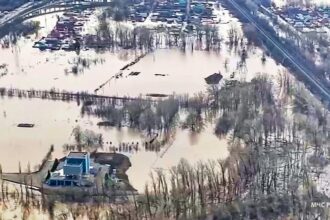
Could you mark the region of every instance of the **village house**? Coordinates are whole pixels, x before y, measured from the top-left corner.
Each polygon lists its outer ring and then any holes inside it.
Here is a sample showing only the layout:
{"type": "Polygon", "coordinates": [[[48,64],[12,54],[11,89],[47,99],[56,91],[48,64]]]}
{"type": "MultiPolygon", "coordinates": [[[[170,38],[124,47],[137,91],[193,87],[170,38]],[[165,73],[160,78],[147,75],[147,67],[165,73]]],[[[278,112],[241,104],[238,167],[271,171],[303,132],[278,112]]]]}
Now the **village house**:
{"type": "Polygon", "coordinates": [[[303,29],[307,28],[311,30],[313,30],[316,28],[330,27],[330,19],[329,21],[330,13],[330,7],[313,7],[305,8],[289,6],[288,7],[282,8],[270,8],[273,12],[281,17],[285,20],[290,24],[296,28],[303,29]]]}
{"type": "Polygon", "coordinates": [[[93,183],[90,177],[90,169],[92,168],[90,165],[90,156],[88,152],[70,152],[68,156],[65,159],[64,163],[59,163],[60,167],[55,172],[51,173],[49,177],[46,182],[49,186],[91,186],[93,183]]]}

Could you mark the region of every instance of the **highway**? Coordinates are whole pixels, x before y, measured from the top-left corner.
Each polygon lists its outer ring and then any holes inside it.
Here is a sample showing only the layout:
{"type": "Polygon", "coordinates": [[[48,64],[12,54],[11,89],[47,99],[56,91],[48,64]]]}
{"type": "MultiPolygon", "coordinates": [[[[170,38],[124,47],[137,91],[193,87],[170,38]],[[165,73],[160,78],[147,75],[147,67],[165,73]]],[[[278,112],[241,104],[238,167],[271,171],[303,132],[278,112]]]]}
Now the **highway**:
{"type": "Polygon", "coordinates": [[[250,14],[246,12],[246,10],[233,0],[227,0],[231,5],[235,7],[237,11],[238,11],[253,25],[254,25],[257,30],[282,53],[284,57],[290,61],[300,72],[308,81],[312,86],[320,92],[323,96],[327,98],[328,101],[330,101],[330,92],[329,88],[325,85],[311,72],[302,64],[295,59],[295,57],[288,52],[288,50],[283,47],[282,43],[275,39],[266,32],[263,28],[258,25],[250,14]]]}
{"type": "Polygon", "coordinates": [[[30,2],[23,5],[10,12],[1,18],[0,19],[0,27],[4,25],[13,21],[21,16],[21,15],[26,13],[36,8],[43,6],[50,3],[48,2],[50,1],[45,1],[41,2],[35,3],[30,2]]]}
{"type": "Polygon", "coordinates": [[[9,22],[15,18],[20,14],[26,10],[30,9],[33,5],[34,4],[30,2],[28,3],[27,3],[19,7],[5,15],[1,18],[0,19],[0,26],[1,26],[9,22]]]}
{"type": "Polygon", "coordinates": [[[13,11],[9,12],[8,14],[1,18],[0,19],[0,27],[5,25],[15,20],[15,19],[22,18],[26,15],[34,11],[36,11],[40,9],[47,9],[48,7],[57,6],[62,7],[66,5],[68,6],[68,5],[72,6],[79,5],[86,7],[93,7],[97,6],[101,7],[105,5],[108,5],[110,1],[109,0],[105,1],[88,0],[82,1],[76,2],[78,1],[73,1],[53,0],[46,0],[48,1],[44,1],[35,3],[30,3],[32,2],[23,5],[13,11]]]}

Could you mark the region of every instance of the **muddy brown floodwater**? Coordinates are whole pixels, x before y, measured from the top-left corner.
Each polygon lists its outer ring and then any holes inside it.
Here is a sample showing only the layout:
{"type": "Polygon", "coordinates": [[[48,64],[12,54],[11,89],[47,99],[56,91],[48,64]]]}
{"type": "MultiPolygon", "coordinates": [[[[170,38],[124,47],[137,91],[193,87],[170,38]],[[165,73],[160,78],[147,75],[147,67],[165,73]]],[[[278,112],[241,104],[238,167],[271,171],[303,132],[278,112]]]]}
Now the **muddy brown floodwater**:
{"type": "MultiPolygon", "coordinates": [[[[29,162],[32,168],[39,164],[49,149],[50,145],[54,144],[55,148],[54,157],[61,157],[65,155],[62,146],[67,143],[73,143],[72,131],[76,126],[102,134],[105,142],[104,150],[108,150],[110,141],[117,146],[122,142],[143,142],[143,136],[135,130],[124,128],[120,130],[113,128],[101,128],[97,126],[98,119],[80,115],[80,107],[75,103],[34,99],[0,98],[0,161],[4,172],[16,172],[20,161],[23,171],[29,162]],[[32,128],[18,128],[17,123],[32,123],[36,125],[32,128]]],[[[225,79],[230,79],[234,71],[234,79],[249,80],[257,75],[267,72],[276,82],[278,73],[284,69],[268,57],[264,66],[261,61],[262,53],[260,49],[249,50],[246,66],[238,67],[240,57],[224,43],[220,52],[192,51],[188,50],[184,53],[176,49],[159,49],[147,55],[136,64],[124,71],[122,78],[111,80],[97,93],[107,95],[132,96],[145,95],[149,93],[162,94],[193,94],[206,91],[206,84],[204,78],[216,72],[221,72],[225,79]],[[132,71],[141,72],[135,76],[129,75],[132,71]],[[227,69],[224,64],[228,61],[227,69]]],[[[94,90],[114,76],[122,67],[136,58],[139,54],[132,51],[122,50],[115,53],[97,53],[93,50],[83,51],[78,55],[74,52],[56,51],[42,51],[32,48],[33,42],[46,35],[54,27],[56,20],[56,14],[52,14],[33,19],[40,21],[42,28],[36,36],[19,40],[18,44],[7,49],[0,49],[0,65],[4,63],[8,64],[8,74],[0,78],[0,87],[27,89],[48,89],[55,88],[61,90],[94,92],[94,90]],[[94,65],[77,74],[69,73],[73,60],[79,57],[100,60],[105,62],[94,65]]],[[[177,164],[182,157],[193,163],[202,160],[225,158],[227,154],[227,141],[218,139],[213,133],[214,125],[209,123],[200,134],[193,136],[189,131],[178,129],[174,141],[170,147],[158,153],[142,151],[135,153],[124,153],[130,158],[132,166],[128,171],[129,180],[136,189],[142,191],[151,171],[158,169],[167,169],[177,164]]],[[[227,11],[220,11],[222,19],[219,29],[220,33],[225,37],[228,30],[232,25],[240,27],[238,21],[230,16],[227,11]]],[[[86,32],[92,32],[95,27],[96,17],[92,16],[86,28],[86,32]]]]}
{"type": "Polygon", "coordinates": [[[168,94],[187,94],[191,95],[206,91],[207,86],[205,82],[204,78],[214,73],[219,71],[223,74],[225,79],[229,79],[232,72],[235,72],[235,78],[239,79],[250,80],[260,73],[267,73],[275,75],[282,69],[273,60],[268,59],[264,66],[261,62],[262,52],[257,49],[251,52],[249,57],[246,62],[246,66],[237,69],[237,64],[241,58],[233,52],[231,53],[224,48],[220,53],[203,51],[188,51],[184,53],[177,49],[160,49],[148,55],[138,63],[124,72],[123,77],[109,82],[99,93],[106,95],[123,95],[136,96],[141,94],[145,95],[149,93],[168,94]],[[128,75],[133,71],[140,72],[138,76],[132,76],[128,75]],[[228,69],[226,70],[224,63],[228,59],[228,69]],[[163,76],[156,75],[154,74],[162,74],[163,76]]]}
{"type": "MultiPolygon", "coordinates": [[[[55,150],[53,156],[59,158],[65,155],[62,146],[66,143],[74,143],[74,139],[72,136],[72,131],[76,126],[80,126],[82,130],[88,129],[103,135],[104,143],[103,151],[108,151],[111,143],[116,146],[124,142],[126,143],[137,142],[142,146],[144,139],[140,133],[132,129],[126,128],[121,129],[100,127],[96,126],[99,119],[92,117],[80,117],[80,108],[74,103],[68,103],[34,99],[2,98],[0,101],[0,149],[2,153],[0,155],[0,162],[5,172],[17,172],[20,162],[23,170],[26,170],[28,163],[33,167],[39,165],[41,161],[48,151],[51,144],[53,144],[55,150]],[[36,124],[33,128],[20,128],[16,126],[21,122],[36,124]]],[[[141,151],[134,153],[124,152],[131,160],[132,166],[127,173],[132,184],[136,188],[141,191],[149,177],[150,172],[156,169],[162,169],[166,170],[176,165],[182,157],[193,163],[202,160],[225,158],[227,155],[227,145],[226,140],[220,140],[213,133],[213,126],[209,125],[199,134],[193,135],[187,130],[177,129],[173,143],[157,153],[155,152],[145,151],[141,146],[141,151]]]]}
{"type": "MultiPolygon", "coordinates": [[[[188,49],[185,53],[176,49],[159,49],[149,54],[136,64],[124,71],[122,78],[110,80],[98,93],[106,95],[131,96],[145,95],[150,93],[159,94],[186,93],[192,95],[206,90],[205,77],[219,71],[228,79],[234,71],[235,78],[249,80],[259,73],[265,73],[276,75],[281,68],[269,57],[264,65],[261,61],[262,53],[260,49],[249,50],[246,65],[239,67],[240,56],[234,50],[230,50],[224,42],[219,52],[195,51],[188,49]],[[137,76],[128,75],[133,71],[140,72],[137,76]],[[227,63],[227,67],[223,64],[227,63]]],[[[56,20],[56,14],[35,18],[40,22],[42,28],[37,35],[30,38],[20,40],[17,45],[9,49],[0,49],[1,63],[8,64],[8,74],[2,77],[0,81],[0,87],[11,87],[23,89],[48,89],[53,88],[70,91],[87,91],[92,93],[101,85],[117,74],[121,68],[141,54],[128,50],[121,50],[114,53],[97,53],[93,50],[81,51],[79,55],[74,52],[58,51],[42,51],[32,48],[34,41],[46,35],[54,27],[56,20]],[[74,62],[77,58],[85,58],[104,62],[85,68],[83,72],[75,74],[71,72],[74,62]]],[[[220,34],[226,39],[228,30],[233,26],[240,29],[240,23],[229,15],[225,9],[218,13],[221,14],[222,23],[218,25],[220,34]]],[[[96,24],[96,16],[92,16],[85,26],[85,32],[92,32],[96,24]]]]}

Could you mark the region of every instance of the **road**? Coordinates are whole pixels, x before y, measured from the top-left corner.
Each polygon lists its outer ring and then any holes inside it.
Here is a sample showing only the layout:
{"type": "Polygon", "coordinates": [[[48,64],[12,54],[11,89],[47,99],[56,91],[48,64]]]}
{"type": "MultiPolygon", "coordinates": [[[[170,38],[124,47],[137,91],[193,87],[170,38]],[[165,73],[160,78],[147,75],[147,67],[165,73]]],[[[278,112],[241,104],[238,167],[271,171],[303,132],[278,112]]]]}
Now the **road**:
{"type": "Polygon", "coordinates": [[[311,85],[319,91],[323,96],[327,98],[328,102],[330,99],[330,92],[329,88],[320,81],[311,71],[307,69],[304,65],[297,61],[293,55],[291,55],[289,51],[283,47],[282,43],[275,39],[266,32],[261,26],[257,24],[251,15],[243,8],[233,0],[228,0],[229,3],[236,8],[236,10],[240,12],[252,25],[254,25],[257,30],[282,53],[284,57],[292,63],[308,81],[311,85]]]}
{"type": "Polygon", "coordinates": [[[59,6],[68,5],[72,6],[79,5],[86,7],[93,7],[97,6],[101,7],[105,5],[109,4],[109,0],[105,1],[91,0],[80,1],[76,1],[50,0],[45,0],[47,1],[43,1],[35,3],[30,3],[32,2],[23,5],[13,11],[12,11],[0,19],[0,27],[5,25],[17,19],[34,11],[41,9],[45,9],[52,6],[59,6]]]}
{"type": "Polygon", "coordinates": [[[36,8],[43,6],[50,3],[48,2],[50,1],[44,1],[35,3],[30,2],[25,4],[21,6],[10,12],[6,15],[1,18],[0,19],[0,27],[13,21],[23,14],[24,14],[36,8]]]}
{"type": "MultiPolygon", "coordinates": [[[[10,12],[6,15],[1,18],[0,19],[0,27],[13,21],[21,16],[39,8],[41,8],[49,6],[53,4],[57,4],[66,3],[66,2],[60,0],[56,0],[50,1],[52,0],[48,0],[46,1],[38,2],[34,3],[30,2],[23,5],[10,12]]],[[[72,1],[73,3],[75,2],[73,1],[72,1]]]]}
{"type": "Polygon", "coordinates": [[[21,6],[10,12],[4,16],[0,19],[0,26],[1,26],[7,23],[18,16],[21,13],[26,10],[27,10],[33,6],[33,3],[29,2],[30,3],[27,3],[21,6]]]}

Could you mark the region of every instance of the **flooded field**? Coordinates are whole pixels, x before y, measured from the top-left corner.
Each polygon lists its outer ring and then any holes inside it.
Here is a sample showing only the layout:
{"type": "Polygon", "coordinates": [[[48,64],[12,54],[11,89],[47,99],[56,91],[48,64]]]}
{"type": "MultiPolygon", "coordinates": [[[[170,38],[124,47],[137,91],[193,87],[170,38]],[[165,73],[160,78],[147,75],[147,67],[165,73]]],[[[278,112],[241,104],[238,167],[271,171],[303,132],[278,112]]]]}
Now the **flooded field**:
{"type": "MultiPolygon", "coordinates": [[[[121,78],[112,78],[97,94],[108,95],[129,96],[134,97],[151,93],[164,94],[187,94],[191,95],[201,92],[205,92],[207,85],[204,78],[219,71],[227,79],[250,80],[257,75],[265,73],[273,77],[275,83],[279,73],[283,68],[275,63],[271,58],[266,57],[266,61],[262,62],[263,53],[261,49],[249,48],[245,64],[240,66],[240,56],[237,51],[229,48],[227,39],[228,30],[233,26],[240,27],[238,21],[230,16],[227,11],[219,11],[223,17],[219,25],[219,31],[224,40],[219,52],[209,52],[201,50],[187,50],[183,52],[178,49],[157,49],[143,58],[139,62],[125,70],[121,78]],[[135,76],[129,75],[132,72],[140,72],[135,76]]],[[[51,145],[55,146],[54,157],[64,157],[63,145],[73,142],[72,132],[75,127],[80,126],[82,130],[87,129],[103,135],[104,143],[103,151],[108,151],[110,141],[115,145],[124,142],[143,142],[143,135],[132,129],[101,128],[97,126],[98,119],[86,116],[81,117],[80,106],[75,103],[58,102],[35,99],[4,98],[0,100],[0,149],[4,152],[0,156],[0,162],[5,172],[18,172],[18,164],[22,163],[23,171],[29,162],[32,168],[39,164],[51,145]],[[32,123],[36,126],[32,128],[18,128],[17,123],[32,123]]],[[[110,52],[98,53],[93,50],[83,50],[79,53],[63,51],[42,51],[32,48],[33,42],[39,39],[52,29],[56,21],[56,14],[36,18],[41,22],[42,28],[37,35],[19,40],[18,44],[7,49],[0,49],[1,63],[8,64],[8,74],[0,77],[0,87],[25,89],[48,90],[54,88],[59,90],[76,91],[87,91],[93,94],[96,89],[118,73],[122,67],[136,58],[140,54],[129,50],[121,50],[114,53],[110,52]],[[75,74],[71,72],[74,60],[80,58],[98,60],[82,71],[75,74]]],[[[142,191],[151,171],[159,169],[168,169],[179,162],[183,158],[193,163],[203,160],[225,158],[227,154],[227,140],[217,138],[214,134],[214,124],[208,124],[200,134],[193,135],[187,130],[177,129],[173,143],[169,146],[157,153],[143,150],[135,153],[123,153],[130,157],[132,166],[128,171],[129,180],[135,188],[142,191]]],[[[92,17],[90,22],[95,23],[96,17],[92,17]]],[[[86,31],[92,32],[94,28],[90,27],[86,31]]]]}
{"type": "Polygon", "coordinates": [[[34,19],[39,21],[42,28],[36,36],[32,36],[29,39],[23,38],[14,46],[8,49],[0,49],[0,53],[2,58],[0,62],[8,65],[8,74],[0,78],[0,87],[12,87],[24,89],[43,89],[56,88],[61,90],[76,91],[88,91],[93,92],[96,87],[101,84],[114,74],[131,59],[134,59],[134,55],[127,51],[120,52],[115,54],[111,53],[98,54],[94,51],[82,51],[78,56],[75,52],[61,51],[41,51],[32,47],[35,41],[46,35],[52,29],[55,24],[57,14],[47,15],[47,16],[34,19]],[[97,65],[91,64],[91,69],[87,69],[82,73],[73,74],[72,70],[78,58],[86,58],[105,62],[101,65],[97,65]]]}
{"type": "MultiPolygon", "coordinates": [[[[142,134],[132,129],[124,128],[119,130],[115,128],[106,128],[97,126],[98,119],[91,117],[81,117],[80,112],[80,108],[74,103],[70,103],[31,99],[32,100],[14,98],[10,99],[0,99],[0,128],[1,132],[0,139],[0,145],[3,153],[0,156],[0,162],[4,172],[18,172],[19,163],[21,163],[22,170],[26,170],[29,163],[33,168],[39,165],[51,146],[54,145],[54,152],[53,157],[61,158],[66,155],[63,146],[65,144],[75,143],[72,134],[73,129],[78,126],[83,130],[87,129],[103,135],[104,145],[100,151],[109,151],[111,141],[113,146],[117,146],[121,143],[139,142],[140,147],[145,139],[142,134]],[[36,124],[33,128],[20,128],[16,125],[23,122],[36,124]]],[[[156,169],[168,169],[178,163],[182,157],[193,163],[202,160],[224,158],[227,154],[227,145],[225,139],[221,140],[216,137],[213,133],[214,127],[209,124],[201,134],[192,135],[188,130],[177,129],[174,141],[168,146],[157,153],[156,152],[146,151],[142,148],[139,152],[131,153],[123,153],[131,159],[132,166],[128,171],[128,175],[132,185],[139,190],[143,190],[145,182],[149,179],[150,172],[156,169]]]]}
{"type": "Polygon", "coordinates": [[[197,93],[206,91],[207,85],[204,78],[214,73],[219,72],[228,80],[234,72],[234,78],[241,80],[250,80],[257,75],[264,73],[275,75],[282,69],[276,65],[274,61],[270,59],[263,65],[261,61],[262,53],[260,50],[251,51],[249,57],[246,62],[246,66],[238,67],[240,57],[233,52],[229,52],[224,49],[220,53],[201,51],[188,51],[184,53],[179,50],[160,49],[153,53],[148,55],[138,63],[128,70],[124,72],[124,77],[110,81],[101,91],[103,95],[123,95],[136,96],[141,94],[145,95],[149,93],[172,94],[187,94],[192,95],[197,93]],[[136,76],[129,76],[130,71],[136,71],[141,73],[136,76]],[[228,62],[228,68],[225,67],[225,62],[228,62]]]}
{"type": "Polygon", "coordinates": [[[32,100],[22,99],[9,99],[5,98],[0,100],[0,109],[1,113],[0,120],[1,133],[0,138],[0,145],[3,153],[0,156],[0,162],[4,171],[9,172],[18,172],[18,164],[20,161],[24,171],[29,162],[32,168],[39,164],[49,149],[52,144],[55,146],[54,156],[62,156],[63,154],[62,145],[70,141],[70,138],[73,128],[79,124],[86,123],[81,121],[79,110],[75,104],[66,104],[68,103],[31,99],[32,100]],[[16,125],[20,123],[32,123],[36,125],[32,128],[20,128],[16,125]]]}
{"type": "MultiPolygon", "coordinates": [[[[212,4],[217,10],[211,20],[199,20],[207,26],[190,25],[185,23],[152,21],[150,16],[143,22],[129,22],[119,23],[96,18],[101,11],[88,11],[89,20],[84,23],[88,13],[74,12],[66,17],[59,13],[34,18],[42,27],[36,34],[19,38],[16,44],[0,42],[0,145],[0,219],[186,219],[205,218],[209,211],[232,216],[258,214],[270,209],[270,215],[259,219],[269,219],[287,206],[287,216],[295,216],[293,211],[305,206],[307,194],[314,193],[315,187],[325,194],[328,190],[327,171],[311,183],[308,174],[313,168],[311,159],[317,158],[316,152],[323,157],[327,148],[327,129],[330,122],[329,115],[322,103],[284,67],[269,56],[273,51],[264,50],[261,42],[253,40],[255,29],[248,25],[244,26],[225,9],[212,4]],[[62,36],[51,38],[61,20],[69,19],[73,30],[80,21],[84,34],[66,30],[57,32],[62,36]],[[314,150],[316,154],[308,158],[306,149],[314,150]],[[86,44],[85,34],[91,34],[91,41],[86,44]],[[58,43],[47,43],[46,37],[58,43]],[[38,48],[34,48],[36,40],[40,43],[38,48]],[[107,31],[107,37],[101,37],[107,31]]],[[[315,163],[319,172],[322,164],[315,163]]],[[[208,219],[217,219],[210,215],[208,219]]]]}
{"type": "MultiPolygon", "coordinates": [[[[231,77],[239,79],[249,80],[259,73],[265,73],[275,75],[283,68],[276,65],[272,59],[268,59],[264,64],[261,60],[263,52],[259,49],[249,49],[245,65],[240,65],[240,54],[226,44],[228,31],[232,27],[240,28],[238,21],[230,16],[226,10],[218,11],[223,16],[219,28],[220,35],[224,38],[220,52],[211,52],[200,50],[187,50],[183,52],[177,49],[157,49],[123,72],[123,77],[111,80],[97,93],[104,95],[132,96],[145,95],[150,93],[167,94],[188,94],[192,95],[206,90],[206,85],[204,78],[216,72],[221,72],[225,79],[231,77]],[[134,76],[128,75],[133,71],[137,71],[140,75],[134,76]]],[[[6,49],[0,49],[0,53],[3,58],[0,62],[8,65],[8,74],[0,77],[0,87],[26,89],[47,90],[52,88],[69,91],[86,91],[93,93],[97,88],[119,72],[121,68],[141,54],[128,50],[119,50],[114,53],[108,52],[98,53],[93,50],[81,50],[79,56],[76,52],[58,51],[41,51],[32,47],[34,41],[46,35],[47,31],[51,30],[56,20],[56,14],[43,17],[37,19],[43,28],[37,35],[27,39],[21,39],[16,46],[6,49]],[[77,73],[71,72],[78,59],[86,59],[90,61],[90,65],[77,73]]],[[[86,31],[92,32],[96,17],[91,17],[86,31]]]]}

